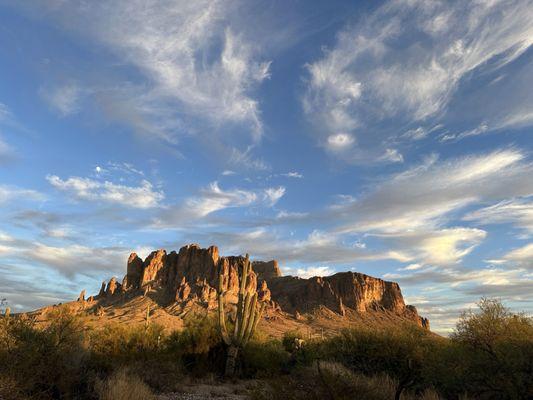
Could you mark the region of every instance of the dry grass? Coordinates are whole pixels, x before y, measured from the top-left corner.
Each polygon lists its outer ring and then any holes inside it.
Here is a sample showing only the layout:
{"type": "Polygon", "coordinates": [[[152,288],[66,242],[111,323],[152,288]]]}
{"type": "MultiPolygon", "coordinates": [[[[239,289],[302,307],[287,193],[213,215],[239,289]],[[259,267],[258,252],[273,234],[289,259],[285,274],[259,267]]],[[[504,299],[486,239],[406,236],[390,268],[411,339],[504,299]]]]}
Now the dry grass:
{"type": "Polygon", "coordinates": [[[128,373],[127,369],[121,369],[115,373],[108,379],[105,381],[99,381],[96,385],[96,391],[100,400],[156,400],[155,396],[149,387],[137,376],[128,373]]]}

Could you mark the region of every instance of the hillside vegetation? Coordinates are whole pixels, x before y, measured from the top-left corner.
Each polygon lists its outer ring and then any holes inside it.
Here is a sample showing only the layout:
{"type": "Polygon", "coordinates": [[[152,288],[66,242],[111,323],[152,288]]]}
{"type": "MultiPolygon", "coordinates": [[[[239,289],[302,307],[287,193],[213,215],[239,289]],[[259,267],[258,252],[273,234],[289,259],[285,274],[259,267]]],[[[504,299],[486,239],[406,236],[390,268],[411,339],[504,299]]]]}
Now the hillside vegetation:
{"type": "MultiPolygon", "coordinates": [[[[281,340],[267,339],[259,330],[239,355],[236,365],[236,377],[228,382],[245,382],[243,395],[252,399],[456,399],[533,399],[533,320],[528,316],[510,313],[499,301],[483,299],[477,311],[464,314],[450,338],[442,338],[412,324],[383,329],[371,328],[346,329],[334,337],[307,340],[301,332],[290,332],[281,340]]],[[[37,325],[29,317],[7,316],[0,318],[0,399],[10,400],[27,399],[145,399],[156,398],[154,394],[181,392],[195,382],[208,382],[214,387],[223,381],[226,347],[221,339],[216,320],[196,316],[188,319],[183,330],[166,333],[162,327],[149,321],[143,326],[131,326],[109,323],[97,329],[84,323],[83,318],[72,314],[65,308],[58,308],[47,326],[37,325]]]]}

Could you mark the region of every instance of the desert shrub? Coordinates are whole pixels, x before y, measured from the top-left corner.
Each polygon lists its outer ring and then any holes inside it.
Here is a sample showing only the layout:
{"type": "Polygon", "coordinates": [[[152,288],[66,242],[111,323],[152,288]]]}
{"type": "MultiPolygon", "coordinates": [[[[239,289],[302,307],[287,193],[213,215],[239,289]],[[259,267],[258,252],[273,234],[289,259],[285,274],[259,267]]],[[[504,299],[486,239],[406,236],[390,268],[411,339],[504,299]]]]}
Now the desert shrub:
{"type": "Polygon", "coordinates": [[[479,310],[466,312],[461,317],[451,338],[459,356],[458,363],[462,371],[466,372],[467,378],[461,383],[467,392],[479,398],[496,399],[527,399],[533,397],[533,319],[522,314],[512,314],[499,300],[489,299],[482,299],[478,306],[479,310]]]}
{"type": "Polygon", "coordinates": [[[268,341],[251,341],[243,350],[241,355],[242,359],[243,375],[247,377],[262,377],[280,375],[288,363],[289,359],[289,354],[284,348],[281,342],[277,340],[270,340],[268,341]]]}
{"type": "Polygon", "coordinates": [[[223,367],[223,349],[220,336],[218,332],[217,323],[213,318],[207,317],[191,317],[185,321],[185,328],[181,331],[175,331],[169,335],[165,342],[166,352],[177,361],[181,362],[185,369],[195,375],[202,375],[208,373],[217,373],[222,371],[223,367]]]}
{"type": "Polygon", "coordinates": [[[23,396],[38,399],[70,398],[86,390],[86,382],[78,378],[83,370],[86,353],[83,343],[83,327],[79,319],[64,308],[59,308],[50,315],[50,324],[42,329],[37,329],[32,319],[16,318],[3,319],[0,331],[0,341],[2,345],[0,352],[0,373],[6,382],[13,384],[23,396]]]}
{"type": "Polygon", "coordinates": [[[91,368],[99,370],[108,373],[113,370],[118,366],[133,362],[148,362],[151,360],[159,358],[162,350],[162,343],[164,340],[163,327],[157,324],[130,326],[119,324],[106,324],[102,329],[94,330],[89,333],[89,347],[91,358],[91,368]]]}
{"type": "Polygon", "coordinates": [[[0,399],[5,400],[20,400],[24,399],[22,391],[19,384],[13,377],[8,375],[0,374],[0,399]]]}
{"type": "Polygon", "coordinates": [[[104,381],[98,381],[95,386],[96,392],[100,400],[155,400],[156,398],[150,388],[136,375],[131,373],[126,369],[120,369],[104,381]]]}
{"type": "MultiPolygon", "coordinates": [[[[377,400],[387,400],[394,399],[398,382],[383,374],[369,376],[354,372],[340,363],[320,361],[308,366],[301,366],[294,369],[290,374],[277,377],[257,386],[253,391],[252,398],[259,400],[276,399],[299,400],[350,400],[354,399],[377,400]]],[[[429,400],[439,400],[438,395],[433,391],[427,391],[418,396],[412,393],[403,393],[402,400],[420,399],[429,400]]]]}
{"type": "Polygon", "coordinates": [[[336,361],[359,373],[366,375],[386,374],[397,380],[399,393],[407,388],[422,389],[427,385],[424,379],[424,361],[429,350],[434,344],[434,338],[426,331],[411,324],[389,329],[378,329],[362,328],[346,330],[340,335],[321,342],[306,343],[304,346],[302,359],[306,361],[317,359],[336,361]]]}
{"type": "Polygon", "coordinates": [[[297,350],[298,350],[298,341],[302,340],[306,341],[304,339],[304,335],[302,332],[298,331],[289,331],[284,333],[282,340],[282,344],[286,351],[290,353],[292,353],[297,350]]]}

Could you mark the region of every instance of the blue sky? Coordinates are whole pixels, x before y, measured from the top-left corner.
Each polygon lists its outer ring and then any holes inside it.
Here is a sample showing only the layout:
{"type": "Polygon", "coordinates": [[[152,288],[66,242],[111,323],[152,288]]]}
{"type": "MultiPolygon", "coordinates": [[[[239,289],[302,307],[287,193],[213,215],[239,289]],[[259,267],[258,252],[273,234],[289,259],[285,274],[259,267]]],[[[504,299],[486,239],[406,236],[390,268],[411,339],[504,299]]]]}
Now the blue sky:
{"type": "Polygon", "coordinates": [[[399,282],[408,301],[432,321],[432,327],[443,334],[452,328],[461,310],[472,306],[482,296],[500,297],[515,310],[533,311],[533,170],[531,129],[533,124],[533,10],[532,1],[344,1],[54,1],[0,2],[0,297],[6,297],[14,309],[21,310],[72,299],[84,288],[95,293],[101,279],[123,275],[130,250],[144,255],[156,248],[176,249],[189,242],[219,246],[223,255],[248,252],[258,259],[278,259],[285,274],[323,275],[349,269],[399,282]]]}

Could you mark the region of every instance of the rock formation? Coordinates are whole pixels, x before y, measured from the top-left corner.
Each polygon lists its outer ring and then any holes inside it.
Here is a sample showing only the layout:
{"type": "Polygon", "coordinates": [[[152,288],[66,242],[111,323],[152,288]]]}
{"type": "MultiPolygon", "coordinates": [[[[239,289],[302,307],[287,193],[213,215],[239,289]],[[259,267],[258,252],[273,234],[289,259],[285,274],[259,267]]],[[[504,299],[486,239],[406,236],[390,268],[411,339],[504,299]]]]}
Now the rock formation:
{"type": "MultiPolygon", "coordinates": [[[[260,299],[267,302],[271,313],[281,311],[293,314],[298,318],[305,313],[310,313],[322,307],[326,307],[342,316],[346,316],[348,308],[362,315],[370,311],[389,312],[415,322],[421,326],[429,329],[429,321],[419,316],[415,307],[405,304],[398,284],[355,272],[342,272],[326,277],[314,277],[307,279],[291,276],[282,276],[277,260],[267,261],[254,261],[248,274],[247,291],[258,289],[260,299]]],[[[144,261],[133,252],[127,261],[127,273],[121,286],[113,277],[106,286],[103,282],[99,297],[114,301],[119,292],[123,296],[147,295],[153,291],[165,294],[168,304],[188,304],[192,301],[205,306],[209,309],[217,307],[217,292],[219,273],[223,280],[222,284],[228,302],[235,302],[239,286],[239,274],[243,269],[244,256],[221,257],[215,245],[205,249],[194,243],[181,248],[177,253],[173,251],[169,253],[162,249],[152,252],[144,261]]]]}

